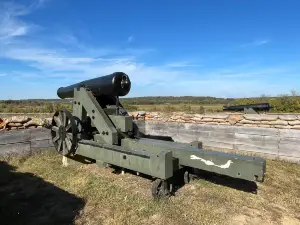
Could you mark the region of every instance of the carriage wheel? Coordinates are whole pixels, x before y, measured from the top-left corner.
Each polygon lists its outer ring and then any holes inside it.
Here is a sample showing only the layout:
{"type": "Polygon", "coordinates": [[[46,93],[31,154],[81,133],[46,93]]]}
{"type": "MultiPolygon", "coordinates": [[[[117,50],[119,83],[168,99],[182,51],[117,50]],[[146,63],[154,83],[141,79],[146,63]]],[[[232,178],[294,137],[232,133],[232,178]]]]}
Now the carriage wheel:
{"type": "Polygon", "coordinates": [[[77,146],[77,141],[78,127],[76,121],[72,115],[68,110],[59,110],[55,112],[52,121],[51,134],[53,143],[58,153],[63,155],[66,156],[71,154],[76,152],[75,151],[77,146]]]}
{"type": "Polygon", "coordinates": [[[152,195],[155,199],[170,197],[169,196],[171,195],[173,187],[172,183],[168,182],[167,180],[157,179],[153,182],[151,189],[152,195]]]}

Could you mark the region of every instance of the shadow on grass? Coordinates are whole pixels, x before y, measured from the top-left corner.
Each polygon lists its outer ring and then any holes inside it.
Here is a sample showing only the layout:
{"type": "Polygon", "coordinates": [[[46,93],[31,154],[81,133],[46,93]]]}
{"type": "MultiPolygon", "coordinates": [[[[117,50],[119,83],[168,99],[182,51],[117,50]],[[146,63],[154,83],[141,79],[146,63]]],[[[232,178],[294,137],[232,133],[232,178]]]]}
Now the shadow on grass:
{"type": "MultiPolygon", "coordinates": [[[[192,173],[195,175],[194,178],[199,179],[203,179],[212,183],[228,187],[245,192],[251,193],[253,194],[257,194],[257,191],[258,187],[256,183],[250,181],[234,178],[228,176],[212,173],[213,172],[204,171],[197,169],[193,169],[192,173]]],[[[179,171],[175,175],[172,180],[172,182],[174,185],[174,190],[175,192],[184,186],[183,171],[179,171]]],[[[145,135],[144,133],[140,132],[140,136],[143,138],[147,138],[157,140],[161,140],[173,142],[175,141],[169,136],[163,136],[145,135]]]]}
{"type": "Polygon", "coordinates": [[[0,162],[0,212],[1,224],[28,224],[32,225],[49,224],[73,224],[80,211],[84,206],[84,200],[57,187],[30,173],[24,173],[16,172],[14,167],[1,160],[0,162]]]}
{"type": "Polygon", "coordinates": [[[215,184],[224,186],[228,187],[245,192],[251,193],[253,194],[257,194],[258,185],[254,182],[249,181],[240,179],[234,178],[228,176],[217,174],[210,172],[195,169],[194,173],[198,179],[200,178],[215,184]]]}
{"type": "MultiPolygon", "coordinates": [[[[194,180],[205,180],[211,183],[212,183],[223,186],[228,187],[241,191],[246,192],[252,194],[257,194],[258,185],[254,182],[249,181],[230,177],[229,176],[221,175],[205,171],[197,170],[196,169],[192,172],[191,179],[194,180]]],[[[183,168],[182,170],[176,171],[176,172],[173,177],[169,180],[172,185],[173,190],[172,191],[171,195],[176,196],[176,192],[180,189],[185,185],[187,185],[184,181],[184,174],[185,170],[183,168]]],[[[121,174],[122,170],[122,168],[115,166],[111,166],[112,170],[113,169],[112,173],[117,174],[121,174]]],[[[155,179],[154,177],[144,174],[139,174],[139,176],[149,180],[149,181],[153,182],[155,179]]],[[[123,170],[133,175],[136,175],[136,172],[131,170],[125,169],[123,170]]]]}

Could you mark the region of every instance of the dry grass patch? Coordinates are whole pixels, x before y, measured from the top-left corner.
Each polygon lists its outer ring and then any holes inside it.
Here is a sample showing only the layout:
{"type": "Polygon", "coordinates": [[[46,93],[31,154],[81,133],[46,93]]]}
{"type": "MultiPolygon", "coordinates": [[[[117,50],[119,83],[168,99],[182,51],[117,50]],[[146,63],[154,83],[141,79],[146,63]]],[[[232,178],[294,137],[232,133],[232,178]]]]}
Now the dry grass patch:
{"type": "Polygon", "coordinates": [[[204,179],[196,180],[178,190],[174,196],[167,200],[153,201],[150,194],[150,180],[128,173],[121,175],[112,173],[112,169],[105,169],[99,168],[94,165],[86,165],[62,167],[61,157],[49,150],[29,157],[13,157],[2,159],[1,167],[0,198],[0,213],[1,221],[10,221],[6,224],[124,224],[132,225],[139,224],[275,224],[300,224],[300,165],[275,161],[267,161],[267,173],[265,182],[259,185],[257,194],[246,192],[217,184],[204,179]]]}

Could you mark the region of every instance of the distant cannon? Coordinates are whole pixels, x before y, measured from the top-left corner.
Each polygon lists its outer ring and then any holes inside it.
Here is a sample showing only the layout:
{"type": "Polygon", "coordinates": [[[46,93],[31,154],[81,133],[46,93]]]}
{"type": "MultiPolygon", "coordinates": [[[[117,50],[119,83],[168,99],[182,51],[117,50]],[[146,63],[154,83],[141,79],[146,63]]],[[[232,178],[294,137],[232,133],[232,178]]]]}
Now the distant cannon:
{"type": "Polygon", "coordinates": [[[255,104],[239,105],[227,106],[223,106],[223,110],[226,111],[244,111],[245,113],[252,114],[256,114],[260,111],[268,112],[272,107],[269,103],[257,103],[259,104],[255,104]]]}
{"type": "Polygon", "coordinates": [[[53,116],[51,131],[52,140],[58,153],[71,159],[81,161],[82,158],[89,159],[94,162],[99,166],[115,166],[135,172],[148,175],[155,178],[151,189],[153,197],[162,197],[169,196],[174,190],[173,188],[174,180],[181,177],[184,183],[188,183],[193,176],[193,172],[198,169],[248,181],[261,182],[263,181],[266,168],[266,162],[263,158],[255,157],[245,156],[201,149],[201,145],[198,141],[190,143],[179,143],[140,137],[138,128],[131,117],[119,102],[119,96],[125,96],[130,90],[131,83],[129,77],[124,73],[119,72],[109,75],[81,82],[67,87],[59,88],[57,93],[60,98],[73,98],[73,111],[72,115],[68,110],[57,110],[53,116]]]}

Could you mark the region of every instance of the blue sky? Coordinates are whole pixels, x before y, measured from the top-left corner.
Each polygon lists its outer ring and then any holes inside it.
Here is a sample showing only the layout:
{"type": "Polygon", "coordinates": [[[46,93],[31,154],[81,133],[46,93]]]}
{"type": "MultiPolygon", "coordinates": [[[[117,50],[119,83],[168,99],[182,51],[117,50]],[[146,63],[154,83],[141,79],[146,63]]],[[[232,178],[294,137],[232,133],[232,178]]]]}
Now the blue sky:
{"type": "Polygon", "coordinates": [[[287,94],[292,90],[300,91],[300,1],[284,0],[253,0],[249,1],[231,0],[192,0],[188,1],[170,0],[161,1],[157,0],[148,1],[128,0],[109,1],[93,0],[86,1],[80,0],[16,0],[12,1],[0,0],[0,99],[56,98],[57,88],[83,80],[105,75],[118,71],[127,72],[132,82],[132,88],[128,97],[167,95],[178,96],[185,95],[227,97],[242,97],[287,94]]]}

